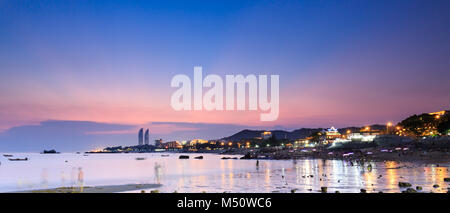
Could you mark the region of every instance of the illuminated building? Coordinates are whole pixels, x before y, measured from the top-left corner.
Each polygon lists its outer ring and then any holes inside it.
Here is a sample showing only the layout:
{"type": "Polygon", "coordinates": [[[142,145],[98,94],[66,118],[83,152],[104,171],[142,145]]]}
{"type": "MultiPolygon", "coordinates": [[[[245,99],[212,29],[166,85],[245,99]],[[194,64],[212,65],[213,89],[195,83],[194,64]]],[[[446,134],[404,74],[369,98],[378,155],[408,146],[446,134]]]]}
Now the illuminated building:
{"type": "Polygon", "coordinates": [[[337,138],[341,138],[341,135],[336,128],[332,126],[332,127],[326,130],[325,132],[326,140],[333,140],[337,138]]]}
{"type": "Polygon", "coordinates": [[[428,113],[430,115],[434,115],[436,119],[440,119],[441,117],[447,113],[447,111],[440,111],[436,112],[428,113]]]}
{"type": "Polygon", "coordinates": [[[155,140],[155,146],[158,147],[162,147],[163,141],[162,139],[157,139],[159,140],[155,140]]]}
{"type": "Polygon", "coordinates": [[[269,131],[263,131],[265,132],[261,133],[261,138],[264,140],[268,139],[272,137],[272,133],[269,131]]]}
{"type": "Polygon", "coordinates": [[[197,144],[203,144],[208,143],[208,140],[198,139],[193,139],[195,140],[191,140],[189,144],[191,145],[189,146],[195,146],[197,144]]]}
{"type": "Polygon", "coordinates": [[[371,142],[378,136],[376,135],[370,135],[358,133],[352,133],[348,135],[347,139],[350,141],[358,141],[367,142],[371,142]]]}
{"type": "Polygon", "coordinates": [[[447,112],[445,111],[440,111],[436,112],[428,113],[430,115],[437,115],[442,116],[447,112]]]}
{"type": "Polygon", "coordinates": [[[361,129],[360,132],[361,133],[364,135],[380,135],[380,130],[374,129],[373,129],[369,126],[366,127],[361,129]]]}
{"type": "Polygon", "coordinates": [[[310,141],[310,139],[308,138],[304,138],[306,139],[299,139],[294,142],[294,147],[304,147],[308,146],[308,145],[310,141]]]}
{"type": "Polygon", "coordinates": [[[172,142],[167,142],[163,144],[163,147],[166,149],[182,149],[182,146],[180,142],[176,141],[170,141],[172,142]]]}

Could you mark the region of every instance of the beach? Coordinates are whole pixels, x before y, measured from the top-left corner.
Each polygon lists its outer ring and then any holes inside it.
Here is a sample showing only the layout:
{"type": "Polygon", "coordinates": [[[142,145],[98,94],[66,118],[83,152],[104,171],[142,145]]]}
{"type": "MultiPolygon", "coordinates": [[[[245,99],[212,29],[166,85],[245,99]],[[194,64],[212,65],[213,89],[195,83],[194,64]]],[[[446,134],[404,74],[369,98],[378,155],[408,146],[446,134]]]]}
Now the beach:
{"type": "Polygon", "coordinates": [[[161,186],[160,184],[128,184],[124,185],[118,185],[96,186],[87,186],[82,188],[80,187],[63,187],[47,189],[43,189],[29,190],[10,192],[11,193],[117,193],[130,191],[141,190],[141,192],[145,192],[146,190],[153,189],[157,188],[161,186]]]}

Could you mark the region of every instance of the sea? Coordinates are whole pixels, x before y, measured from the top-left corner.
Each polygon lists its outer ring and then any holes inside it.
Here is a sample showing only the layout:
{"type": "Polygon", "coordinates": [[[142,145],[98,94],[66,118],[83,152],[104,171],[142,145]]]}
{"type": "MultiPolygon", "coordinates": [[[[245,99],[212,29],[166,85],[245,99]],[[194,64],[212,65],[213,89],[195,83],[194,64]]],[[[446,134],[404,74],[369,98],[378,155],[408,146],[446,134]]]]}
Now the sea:
{"type": "MultiPolygon", "coordinates": [[[[82,182],[84,186],[95,186],[137,184],[152,184],[157,183],[163,185],[157,189],[164,193],[182,192],[207,193],[320,193],[323,186],[327,188],[327,193],[359,193],[363,188],[368,193],[398,193],[407,189],[399,187],[399,182],[409,182],[415,190],[418,185],[422,188],[419,192],[447,193],[450,184],[443,179],[450,176],[449,171],[450,163],[404,162],[397,162],[393,161],[360,163],[343,160],[302,159],[296,160],[240,160],[238,155],[200,154],[156,153],[81,154],[73,153],[50,154],[28,153],[1,153],[14,155],[8,158],[28,158],[28,161],[12,161],[0,154],[0,192],[6,192],[76,186],[82,182]],[[188,155],[190,159],[179,159],[179,155],[188,155]],[[239,159],[222,159],[224,156],[239,159]],[[198,156],[203,156],[203,159],[194,159],[198,156]]],[[[140,192],[142,189],[124,192],[140,192]]]]}

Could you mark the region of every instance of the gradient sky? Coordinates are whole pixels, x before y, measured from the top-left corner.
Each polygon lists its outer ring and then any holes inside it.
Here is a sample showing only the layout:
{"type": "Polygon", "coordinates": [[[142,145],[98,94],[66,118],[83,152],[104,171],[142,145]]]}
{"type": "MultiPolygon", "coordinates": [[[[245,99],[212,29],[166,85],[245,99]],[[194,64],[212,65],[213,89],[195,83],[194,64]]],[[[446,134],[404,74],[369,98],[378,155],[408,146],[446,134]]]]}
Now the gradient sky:
{"type": "MultiPolygon", "coordinates": [[[[99,1],[30,1],[0,0],[0,132],[6,132],[13,127],[37,125],[46,120],[86,121],[135,127],[153,122],[173,122],[206,123],[258,126],[283,126],[287,128],[367,125],[375,123],[397,122],[411,114],[450,109],[450,1],[403,0],[279,1],[99,1]],[[170,87],[170,79],[177,74],[193,75],[193,66],[202,65],[204,75],[211,74],[276,74],[280,75],[280,116],[276,122],[259,122],[259,112],[175,112],[170,106],[170,96],[176,90],[170,87]]],[[[166,134],[169,128],[156,130],[166,134]]]]}

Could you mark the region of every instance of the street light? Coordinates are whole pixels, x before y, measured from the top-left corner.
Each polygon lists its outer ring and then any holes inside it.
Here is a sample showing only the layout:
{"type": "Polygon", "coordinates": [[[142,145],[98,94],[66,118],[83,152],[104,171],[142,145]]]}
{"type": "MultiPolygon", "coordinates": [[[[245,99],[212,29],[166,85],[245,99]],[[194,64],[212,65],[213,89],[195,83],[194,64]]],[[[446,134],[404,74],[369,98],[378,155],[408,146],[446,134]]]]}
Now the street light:
{"type": "Polygon", "coordinates": [[[365,129],[365,131],[368,131],[371,136],[371,134],[370,127],[368,125],[365,129]]]}
{"type": "Polygon", "coordinates": [[[392,124],[391,122],[388,122],[386,126],[386,132],[389,133],[389,127],[393,125],[392,124]]]}

